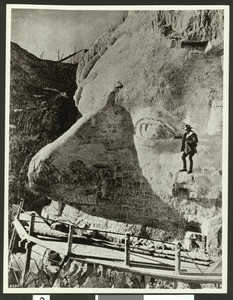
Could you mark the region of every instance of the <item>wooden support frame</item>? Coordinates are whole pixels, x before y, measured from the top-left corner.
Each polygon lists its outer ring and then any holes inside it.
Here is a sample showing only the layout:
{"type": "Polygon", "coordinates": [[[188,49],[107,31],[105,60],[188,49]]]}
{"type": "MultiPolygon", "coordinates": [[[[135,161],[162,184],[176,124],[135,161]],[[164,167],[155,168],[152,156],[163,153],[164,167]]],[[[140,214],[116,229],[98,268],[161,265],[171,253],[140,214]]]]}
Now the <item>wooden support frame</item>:
{"type": "Polygon", "coordinates": [[[25,277],[28,272],[30,268],[30,264],[31,258],[32,246],[35,244],[31,242],[27,242],[26,245],[26,258],[24,270],[23,270],[21,278],[21,286],[24,286],[24,283],[25,277]]]}
{"type": "MultiPolygon", "coordinates": [[[[25,246],[26,248],[26,257],[25,266],[22,274],[21,281],[21,285],[24,286],[24,283],[25,277],[28,272],[30,268],[30,264],[31,258],[32,246],[35,244],[32,242],[26,242],[25,246]]],[[[31,215],[30,223],[29,228],[29,235],[32,236],[33,236],[34,232],[35,220],[35,215],[34,211],[31,215]]]]}
{"type": "Polygon", "coordinates": [[[54,276],[52,280],[51,288],[52,287],[54,287],[54,285],[58,277],[61,272],[61,271],[63,268],[66,262],[68,261],[69,257],[68,255],[64,257],[61,263],[57,272],[54,276]]]}
{"type": "Polygon", "coordinates": [[[126,233],[125,236],[125,262],[126,266],[130,266],[130,233],[126,233]]]}
{"type": "MultiPolygon", "coordinates": [[[[129,234],[125,234],[125,245],[126,245],[125,249],[119,249],[121,258],[117,260],[111,261],[107,256],[105,260],[103,257],[93,256],[88,257],[83,255],[74,250],[74,246],[72,250],[73,251],[69,257],[80,262],[94,264],[101,264],[107,268],[112,267],[117,269],[123,272],[131,272],[144,275],[152,276],[160,278],[164,278],[166,280],[178,280],[186,282],[208,283],[221,284],[222,280],[222,274],[218,272],[212,274],[208,274],[205,270],[203,274],[199,273],[189,273],[188,270],[184,270],[180,269],[180,262],[177,258],[181,258],[181,254],[183,250],[180,243],[177,244],[175,252],[176,257],[176,270],[180,270],[180,274],[175,274],[174,269],[170,270],[164,270],[151,268],[147,268],[146,273],[141,267],[136,265],[131,262],[130,266],[125,264],[130,262],[130,250],[134,251],[133,250],[133,246],[130,247],[130,237],[133,236],[129,234]],[[125,250],[125,252],[121,251],[125,250]]],[[[18,219],[14,220],[14,225],[21,239],[23,240],[25,239],[46,248],[48,248],[60,254],[64,257],[67,256],[68,245],[71,252],[72,240],[72,231],[75,226],[71,226],[68,240],[64,243],[64,247],[58,248],[56,242],[50,245],[49,245],[47,240],[42,239],[38,236],[33,236],[29,235],[28,231],[18,219]]],[[[34,230],[34,234],[37,232],[34,230]]],[[[192,261],[194,260],[190,258],[192,261]]]]}
{"type": "Polygon", "coordinates": [[[73,225],[69,225],[69,229],[68,240],[67,251],[67,255],[70,255],[72,251],[73,234],[73,225]]]}
{"type": "Polygon", "coordinates": [[[33,236],[34,232],[35,222],[35,214],[34,211],[31,215],[31,218],[29,228],[29,235],[33,236]]]}
{"type": "Polygon", "coordinates": [[[13,273],[15,277],[17,284],[21,283],[20,282],[18,277],[14,269],[12,268],[13,273]]]}
{"type": "Polygon", "coordinates": [[[27,241],[26,239],[22,239],[24,240],[20,240],[18,243],[18,245],[21,249],[22,248],[26,249],[26,245],[27,241]]]}
{"type": "Polygon", "coordinates": [[[181,270],[181,243],[179,242],[177,242],[175,246],[175,274],[179,275],[181,270]]]}
{"type": "MultiPolygon", "coordinates": [[[[16,235],[17,232],[15,228],[14,227],[12,234],[9,245],[9,249],[8,247],[9,251],[8,254],[9,256],[14,246],[16,235]]],[[[16,217],[14,218],[18,219],[20,215],[21,209],[22,209],[24,204],[24,200],[21,200],[19,205],[18,208],[16,215],[16,217]]]]}

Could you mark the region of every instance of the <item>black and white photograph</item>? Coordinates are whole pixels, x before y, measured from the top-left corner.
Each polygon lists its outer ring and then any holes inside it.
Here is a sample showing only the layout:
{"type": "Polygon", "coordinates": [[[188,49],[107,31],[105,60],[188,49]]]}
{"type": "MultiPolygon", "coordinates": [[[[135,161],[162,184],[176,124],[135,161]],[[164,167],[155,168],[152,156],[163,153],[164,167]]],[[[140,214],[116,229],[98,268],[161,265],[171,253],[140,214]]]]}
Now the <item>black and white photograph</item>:
{"type": "Polygon", "coordinates": [[[221,5],[197,6],[81,6],[21,5],[9,4],[7,8],[6,48],[5,151],[4,271],[3,285],[5,293],[93,293],[97,294],[132,293],[223,293],[227,291],[228,127],[229,7],[221,5]]]}

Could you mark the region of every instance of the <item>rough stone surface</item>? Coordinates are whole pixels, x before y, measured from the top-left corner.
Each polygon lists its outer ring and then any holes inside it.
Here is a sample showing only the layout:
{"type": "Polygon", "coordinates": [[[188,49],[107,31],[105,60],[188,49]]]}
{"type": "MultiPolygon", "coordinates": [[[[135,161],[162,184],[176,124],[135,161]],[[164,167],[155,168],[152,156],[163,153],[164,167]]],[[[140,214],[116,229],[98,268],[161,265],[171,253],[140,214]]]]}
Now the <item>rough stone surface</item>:
{"type": "Polygon", "coordinates": [[[35,196],[28,188],[28,181],[27,174],[29,163],[33,156],[45,145],[55,140],[61,135],[69,129],[79,116],[78,111],[74,104],[72,97],[76,88],[75,77],[77,66],[75,65],[40,59],[23,49],[18,45],[12,42],[10,48],[11,52],[10,69],[10,94],[9,117],[10,128],[9,133],[9,204],[17,204],[23,197],[24,201],[24,209],[32,209],[40,212],[44,205],[49,202],[41,195],[35,196]]]}
{"type": "Polygon", "coordinates": [[[216,218],[217,224],[209,235],[209,245],[214,245],[221,221],[221,205],[222,109],[222,67],[223,11],[202,11],[130,12],[125,22],[100,36],[89,50],[83,56],[77,69],[77,82],[78,88],[74,98],[83,117],[62,136],[54,142],[46,146],[32,159],[29,169],[29,179],[31,188],[41,191],[51,199],[63,202],[76,208],[74,214],[76,218],[82,218],[83,213],[101,218],[102,226],[108,227],[112,223],[118,231],[124,223],[139,226],[150,235],[157,235],[153,229],[162,230],[173,238],[183,234],[189,222],[196,222],[201,227],[208,220],[210,225],[212,218],[216,218]],[[190,123],[199,137],[198,152],[194,159],[194,172],[191,176],[176,173],[181,168],[180,149],[180,140],[173,138],[181,135],[183,123],[190,123]]]}

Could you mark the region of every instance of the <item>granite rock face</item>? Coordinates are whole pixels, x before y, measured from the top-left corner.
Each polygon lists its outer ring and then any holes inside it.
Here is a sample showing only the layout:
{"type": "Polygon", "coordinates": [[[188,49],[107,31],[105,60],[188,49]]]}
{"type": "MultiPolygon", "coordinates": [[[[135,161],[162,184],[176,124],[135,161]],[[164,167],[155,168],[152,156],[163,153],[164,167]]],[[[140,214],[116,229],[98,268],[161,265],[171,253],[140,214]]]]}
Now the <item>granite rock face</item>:
{"type": "Polygon", "coordinates": [[[21,198],[25,199],[24,206],[25,209],[32,209],[40,212],[45,203],[49,203],[46,198],[42,201],[43,195],[34,196],[28,188],[28,179],[27,175],[29,163],[32,158],[42,147],[55,140],[70,128],[76,121],[79,116],[78,111],[74,104],[72,97],[76,88],[75,75],[77,66],[72,64],[61,63],[53,61],[40,59],[23,49],[17,44],[12,42],[10,49],[11,53],[10,68],[10,96],[9,119],[10,126],[9,135],[10,144],[9,149],[9,204],[18,203],[21,198]]]}
{"type": "MultiPolygon", "coordinates": [[[[171,239],[183,234],[188,229],[189,223],[194,222],[200,228],[205,227],[205,233],[212,239],[216,239],[216,234],[210,231],[206,220],[218,219],[217,225],[221,227],[221,220],[216,216],[221,216],[222,129],[223,77],[222,63],[223,47],[223,12],[214,10],[204,11],[155,11],[129,12],[128,16],[122,24],[101,35],[83,56],[77,68],[77,88],[74,99],[82,116],[67,132],[55,141],[41,149],[32,160],[29,169],[29,180],[31,188],[43,193],[51,199],[73,206],[71,215],[77,220],[85,215],[94,224],[99,217],[102,229],[114,224],[115,230],[121,230],[124,223],[134,229],[141,225],[141,231],[150,236],[155,236],[162,231],[166,237],[171,239]],[[199,137],[198,152],[194,158],[194,173],[191,175],[176,173],[181,168],[180,147],[181,142],[178,138],[182,133],[182,126],[189,122],[199,137]]],[[[209,246],[214,241],[209,240],[209,246]]]]}

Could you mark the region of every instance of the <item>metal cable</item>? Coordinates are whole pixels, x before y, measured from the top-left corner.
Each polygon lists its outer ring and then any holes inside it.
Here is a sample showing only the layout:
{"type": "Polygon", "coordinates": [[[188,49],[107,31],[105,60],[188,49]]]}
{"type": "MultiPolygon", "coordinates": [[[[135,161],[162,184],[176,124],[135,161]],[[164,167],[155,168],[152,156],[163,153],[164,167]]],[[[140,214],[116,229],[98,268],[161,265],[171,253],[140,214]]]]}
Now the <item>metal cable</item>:
{"type": "MultiPolygon", "coordinates": [[[[36,275],[31,268],[32,267],[29,267],[31,272],[32,272],[33,276],[32,275],[33,279],[29,282],[27,284],[28,286],[31,282],[35,281],[35,284],[37,283],[36,281],[39,281],[37,280],[42,279],[43,283],[46,284],[46,283],[41,275],[40,277],[36,276],[36,275]],[[35,276],[37,277],[34,277],[35,276]]],[[[39,271],[43,271],[42,268],[40,269],[35,259],[31,259],[31,260],[35,260],[34,261],[38,270],[39,271]]],[[[32,248],[32,252],[36,253],[36,254],[44,257],[44,255],[40,254],[41,253],[34,251],[32,248]]],[[[43,260],[41,260],[42,264],[43,266],[43,260]]]]}
{"type": "MultiPolygon", "coordinates": [[[[33,271],[30,266],[29,264],[29,269],[31,272],[32,277],[35,282],[36,282],[36,277],[34,277],[35,275],[33,271]]],[[[19,257],[22,263],[24,264],[21,257],[19,257]]],[[[26,276],[26,275],[29,273],[25,274],[25,278],[26,276]]],[[[25,280],[26,281],[28,278],[25,280]]],[[[24,286],[24,283],[23,284],[24,286]]]]}
{"type": "MultiPolygon", "coordinates": [[[[190,256],[188,252],[184,251],[192,261],[195,265],[198,270],[199,270],[202,275],[206,277],[205,275],[195,262],[193,258],[190,256]]],[[[183,244],[182,247],[183,249],[183,244]]]]}
{"type": "Polygon", "coordinates": [[[19,265],[14,256],[14,254],[11,255],[11,256],[15,262],[20,272],[22,273],[22,271],[19,265]]]}

